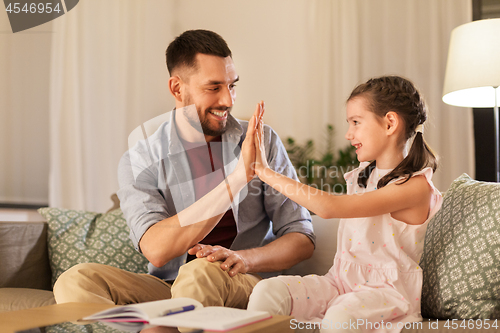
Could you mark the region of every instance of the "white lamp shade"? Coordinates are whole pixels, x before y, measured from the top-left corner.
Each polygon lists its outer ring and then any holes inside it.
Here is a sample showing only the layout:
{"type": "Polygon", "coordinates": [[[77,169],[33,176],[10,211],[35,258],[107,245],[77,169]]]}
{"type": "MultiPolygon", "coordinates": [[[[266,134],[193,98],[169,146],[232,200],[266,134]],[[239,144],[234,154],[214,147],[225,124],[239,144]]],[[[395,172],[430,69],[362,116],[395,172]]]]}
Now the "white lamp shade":
{"type": "MultiPolygon", "coordinates": [[[[451,35],[443,93],[443,100],[446,104],[465,107],[495,107],[495,87],[500,86],[500,18],[476,21],[459,26],[453,30],[451,35]]],[[[500,102],[500,89],[496,89],[497,93],[497,101],[500,102]]]]}

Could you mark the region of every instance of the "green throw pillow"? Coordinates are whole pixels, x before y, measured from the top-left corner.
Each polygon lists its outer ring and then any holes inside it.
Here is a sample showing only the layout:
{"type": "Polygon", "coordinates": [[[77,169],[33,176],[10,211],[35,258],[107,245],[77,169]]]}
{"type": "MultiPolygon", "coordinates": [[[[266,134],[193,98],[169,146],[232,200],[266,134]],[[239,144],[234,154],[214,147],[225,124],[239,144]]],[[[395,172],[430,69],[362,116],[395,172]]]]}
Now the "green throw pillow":
{"type": "Polygon", "coordinates": [[[141,254],[135,250],[129,237],[129,230],[121,210],[117,209],[105,214],[56,208],[40,208],[39,213],[48,221],[48,247],[49,259],[52,272],[52,287],[60,274],[78,263],[99,263],[116,267],[129,271],[139,273],[147,273],[147,259],[141,254]]]}
{"type": "Polygon", "coordinates": [[[444,319],[500,319],[500,184],[483,182],[473,180],[465,173],[453,182],[444,197],[442,208],[429,223],[426,235],[424,250],[420,265],[423,269],[422,316],[444,319]]]}

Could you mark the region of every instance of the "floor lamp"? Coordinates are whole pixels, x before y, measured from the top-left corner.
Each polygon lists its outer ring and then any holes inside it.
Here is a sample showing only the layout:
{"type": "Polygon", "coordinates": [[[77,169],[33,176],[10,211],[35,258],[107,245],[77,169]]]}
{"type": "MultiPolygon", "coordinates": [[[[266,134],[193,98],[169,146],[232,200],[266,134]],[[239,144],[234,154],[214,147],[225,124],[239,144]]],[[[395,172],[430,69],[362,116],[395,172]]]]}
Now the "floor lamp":
{"type": "Polygon", "coordinates": [[[498,106],[500,99],[500,19],[489,19],[476,21],[459,26],[452,31],[450,42],[443,93],[443,101],[447,104],[464,107],[485,108],[494,108],[495,148],[495,167],[496,181],[500,183],[500,159],[499,136],[499,111],[498,106]]]}

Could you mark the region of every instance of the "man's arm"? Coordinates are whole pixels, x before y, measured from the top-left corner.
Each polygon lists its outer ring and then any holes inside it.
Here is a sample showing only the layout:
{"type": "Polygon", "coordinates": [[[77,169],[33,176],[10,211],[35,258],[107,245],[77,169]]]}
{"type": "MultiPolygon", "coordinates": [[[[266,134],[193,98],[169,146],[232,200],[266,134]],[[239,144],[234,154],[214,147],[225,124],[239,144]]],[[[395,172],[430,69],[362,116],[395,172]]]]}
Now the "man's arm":
{"type": "Polygon", "coordinates": [[[204,239],[217,224],[230,206],[232,198],[227,192],[230,191],[235,193],[240,191],[247,183],[247,177],[242,163],[240,162],[235,171],[227,177],[227,183],[223,182],[202,198],[178,214],[158,222],[151,226],[144,234],[140,240],[139,244],[141,251],[152,264],[157,267],[161,267],[171,260],[183,254],[203,239],[204,239]],[[200,221],[192,224],[185,225],[184,221],[200,221]],[[219,214],[210,214],[211,211],[224,212],[219,214]],[[205,215],[210,217],[207,218],[199,217],[205,215]]]}

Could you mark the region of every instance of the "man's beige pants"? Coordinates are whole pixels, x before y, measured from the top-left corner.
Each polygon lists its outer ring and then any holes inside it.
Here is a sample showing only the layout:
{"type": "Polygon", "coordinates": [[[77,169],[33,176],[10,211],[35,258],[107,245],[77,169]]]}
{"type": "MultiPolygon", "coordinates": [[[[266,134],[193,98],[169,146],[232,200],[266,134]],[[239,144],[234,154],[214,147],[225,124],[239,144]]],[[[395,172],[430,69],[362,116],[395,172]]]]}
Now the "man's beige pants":
{"type": "Polygon", "coordinates": [[[198,300],[205,306],[223,306],[239,308],[246,308],[253,288],[261,278],[252,274],[238,274],[232,278],[220,268],[221,262],[210,263],[206,258],[198,258],[180,267],[178,276],[172,285],[152,275],[132,273],[113,267],[100,264],[90,263],[76,265],[60,275],[54,286],[54,295],[57,303],[77,302],[118,304],[119,305],[182,297],[188,297],[198,300]]]}

